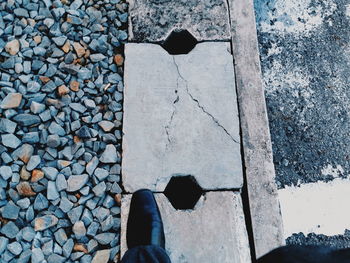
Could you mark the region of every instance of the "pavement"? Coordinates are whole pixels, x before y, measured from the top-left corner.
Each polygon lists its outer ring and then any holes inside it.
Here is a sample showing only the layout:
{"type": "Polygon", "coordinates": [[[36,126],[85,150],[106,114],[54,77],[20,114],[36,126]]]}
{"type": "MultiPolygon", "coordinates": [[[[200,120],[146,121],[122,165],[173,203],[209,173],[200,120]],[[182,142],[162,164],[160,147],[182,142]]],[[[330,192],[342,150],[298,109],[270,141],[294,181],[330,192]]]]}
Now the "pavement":
{"type": "Polygon", "coordinates": [[[168,254],[173,262],[250,262],[252,258],[258,257],[283,244],[281,217],[278,202],[272,160],[272,151],[260,70],[253,3],[239,0],[212,0],[204,2],[190,1],[150,1],[138,0],[130,2],[129,41],[125,48],[124,94],[122,179],[123,189],[121,220],[121,249],[123,254],[127,248],[125,241],[126,226],[130,194],[141,188],[148,188],[155,192],[165,224],[168,254]],[[193,9],[202,15],[200,19],[193,9]]]}

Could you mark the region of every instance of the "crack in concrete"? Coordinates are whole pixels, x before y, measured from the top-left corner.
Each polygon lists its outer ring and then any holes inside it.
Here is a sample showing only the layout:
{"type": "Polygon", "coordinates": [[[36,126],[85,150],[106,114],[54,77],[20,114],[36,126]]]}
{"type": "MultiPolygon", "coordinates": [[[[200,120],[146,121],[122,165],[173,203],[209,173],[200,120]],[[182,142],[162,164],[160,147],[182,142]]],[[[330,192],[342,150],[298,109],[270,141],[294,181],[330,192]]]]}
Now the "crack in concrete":
{"type": "MultiPolygon", "coordinates": [[[[176,61],[175,56],[173,56],[173,61],[175,66],[177,70],[178,75],[186,84],[186,93],[188,94],[192,101],[194,101],[197,105],[202,111],[204,113],[212,119],[215,124],[219,127],[229,136],[232,141],[238,144],[240,143],[235,139],[234,138],[220,122],[211,114],[200,104],[199,100],[194,97],[189,90],[188,83],[188,81],[184,78],[180,72],[179,67],[176,61]]],[[[178,81],[177,84],[178,85],[178,81]]],[[[176,87],[178,88],[178,86],[176,87]]]]}
{"type": "Polygon", "coordinates": [[[176,103],[178,103],[180,98],[179,97],[178,93],[179,85],[179,81],[180,77],[178,75],[176,89],[175,88],[175,93],[177,97],[176,98],[173,102],[173,109],[174,107],[172,114],[168,123],[165,127],[165,131],[167,136],[167,139],[168,141],[166,145],[166,149],[168,149],[169,145],[171,144],[170,133],[171,126],[175,115],[177,111],[176,103]]]}

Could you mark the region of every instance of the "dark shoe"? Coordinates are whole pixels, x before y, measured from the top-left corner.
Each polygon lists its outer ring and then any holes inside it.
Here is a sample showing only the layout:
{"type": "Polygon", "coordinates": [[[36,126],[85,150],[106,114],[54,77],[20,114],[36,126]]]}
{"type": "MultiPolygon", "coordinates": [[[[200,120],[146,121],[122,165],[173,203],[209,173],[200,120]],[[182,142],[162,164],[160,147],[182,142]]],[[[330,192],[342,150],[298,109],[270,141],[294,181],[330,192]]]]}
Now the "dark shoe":
{"type": "Polygon", "coordinates": [[[146,189],[141,189],[134,193],[131,201],[127,227],[127,241],[128,249],[138,246],[151,245],[161,246],[159,247],[165,248],[165,241],[163,225],[160,213],[155,199],[152,192],[146,189]]]}

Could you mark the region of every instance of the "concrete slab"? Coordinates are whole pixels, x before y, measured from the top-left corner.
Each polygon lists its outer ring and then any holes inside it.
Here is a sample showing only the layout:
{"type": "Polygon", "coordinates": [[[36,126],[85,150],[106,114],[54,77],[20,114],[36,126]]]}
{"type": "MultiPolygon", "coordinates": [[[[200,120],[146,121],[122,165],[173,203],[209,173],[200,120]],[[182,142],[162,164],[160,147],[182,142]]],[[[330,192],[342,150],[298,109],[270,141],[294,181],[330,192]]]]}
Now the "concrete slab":
{"type": "Polygon", "coordinates": [[[245,170],[252,226],[252,234],[254,239],[255,255],[258,258],[267,253],[271,250],[284,244],[283,228],[281,215],[278,198],[273,161],[271,141],[263,86],[262,81],[257,38],[255,20],[253,0],[229,0],[231,24],[232,26],[232,37],[233,55],[235,59],[235,68],[237,83],[237,91],[239,103],[245,170]]]}
{"type": "MultiPolygon", "coordinates": [[[[155,195],[162,217],[164,224],[166,240],[166,249],[173,263],[197,262],[244,263],[251,262],[249,245],[246,230],[241,198],[239,193],[229,192],[209,192],[202,196],[193,210],[175,210],[167,199],[163,194],[157,194],[155,195]]],[[[127,249],[126,244],[126,228],[131,195],[124,195],[122,200],[121,221],[121,254],[123,255],[127,249]]]]}
{"type": "Polygon", "coordinates": [[[219,40],[230,40],[230,32],[227,3],[223,0],[209,0],[205,1],[189,0],[185,1],[171,0],[129,0],[129,41],[136,42],[151,42],[151,43],[164,41],[171,32],[175,29],[186,29],[196,37],[198,41],[219,40]]]}
{"type": "Polygon", "coordinates": [[[148,44],[126,44],[124,108],[123,133],[123,151],[122,168],[123,184],[127,192],[133,192],[141,188],[147,188],[161,193],[172,176],[177,175],[193,175],[203,189],[209,190],[216,189],[236,189],[241,188],[243,183],[240,150],[239,124],[236,95],[233,62],[229,43],[219,42],[217,43],[200,43],[187,55],[171,56],[158,45],[148,44]]]}

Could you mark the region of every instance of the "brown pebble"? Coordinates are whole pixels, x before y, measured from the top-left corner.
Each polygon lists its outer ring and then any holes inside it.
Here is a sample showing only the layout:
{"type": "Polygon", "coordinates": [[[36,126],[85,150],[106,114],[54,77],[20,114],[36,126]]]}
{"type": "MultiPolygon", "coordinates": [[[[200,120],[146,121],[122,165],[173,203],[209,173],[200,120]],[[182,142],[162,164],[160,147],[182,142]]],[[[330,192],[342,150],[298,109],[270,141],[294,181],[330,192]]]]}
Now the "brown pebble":
{"type": "Polygon", "coordinates": [[[81,195],[78,193],[76,193],[75,196],[77,199],[80,199],[81,195]]]}
{"type": "Polygon", "coordinates": [[[47,100],[46,98],[46,104],[50,106],[53,106],[58,109],[62,108],[63,104],[60,100],[48,98],[47,100]]]}
{"type": "Polygon", "coordinates": [[[116,262],[120,262],[120,253],[116,254],[113,260],[113,262],[118,263],[116,262]]]}
{"type": "Polygon", "coordinates": [[[85,48],[78,42],[74,42],[73,45],[75,51],[78,57],[82,57],[85,53],[85,48]]]}
{"type": "Polygon", "coordinates": [[[71,90],[76,92],[79,91],[79,85],[80,85],[78,81],[73,80],[72,82],[71,80],[70,87],[71,90]]]}
{"type": "Polygon", "coordinates": [[[49,82],[51,79],[45,76],[41,76],[39,77],[41,81],[45,84],[49,82]]]}
{"type": "Polygon", "coordinates": [[[28,163],[29,160],[32,155],[34,150],[33,146],[32,146],[28,144],[24,144],[21,146],[21,150],[20,153],[18,153],[17,157],[25,163],[28,163]]]}
{"type": "Polygon", "coordinates": [[[16,39],[15,39],[11,41],[6,44],[5,47],[6,52],[10,54],[11,55],[15,55],[19,52],[20,46],[20,42],[16,39]]]}
{"type": "Polygon", "coordinates": [[[71,163],[71,161],[63,160],[58,160],[57,163],[62,167],[66,167],[70,165],[71,163]]]}
{"type": "Polygon", "coordinates": [[[74,244],[73,250],[76,251],[80,252],[84,252],[86,255],[88,252],[88,251],[85,245],[83,244],[81,244],[77,243],[79,244],[74,244]]]}
{"type": "Polygon", "coordinates": [[[24,166],[26,165],[22,166],[20,173],[20,178],[23,180],[27,180],[29,179],[31,175],[30,172],[29,173],[26,169],[26,166],[24,166]]]}
{"type": "Polygon", "coordinates": [[[32,171],[31,183],[32,182],[37,182],[43,178],[44,177],[44,173],[40,170],[36,169],[32,171]]]}
{"type": "Polygon", "coordinates": [[[120,54],[118,54],[114,56],[114,61],[116,65],[121,66],[123,65],[124,61],[124,59],[122,55],[120,54]]]}
{"type": "Polygon", "coordinates": [[[78,143],[82,141],[81,140],[78,136],[74,136],[73,139],[74,143],[78,143]]]}
{"type": "Polygon", "coordinates": [[[16,108],[21,104],[22,98],[22,94],[20,93],[10,93],[2,100],[1,104],[1,108],[4,109],[9,109],[16,108]]]}
{"type": "Polygon", "coordinates": [[[27,18],[26,20],[24,17],[20,20],[23,25],[27,26],[28,24],[27,18]]]}
{"type": "Polygon", "coordinates": [[[118,207],[119,206],[120,208],[121,204],[121,194],[116,194],[114,197],[115,200],[118,207]]]}
{"type": "Polygon", "coordinates": [[[20,195],[25,196],[35,196],[36,194],[32,189],[29,183],[27,182],[20,182],[16,187],[17,190],[20,195]]]}
{"type": "Polygon", "coordinates": [[[4,225],[8,223],[10,221],[0,216],[0,222],[3,226],[4,225]]]}
{"type": "Polygon", "coordinates": [[[34,19],[28,18],[27,21],[28,22],[30,26],[34,27],[36,25],[36,21],[34,19]]]}
{"type": "Polygon", "coordinates": [[[33,38],[34,42],[38,44],[41,43],[42,38],[40,37],[42,36],[38,35],[33,38]]]}
{"type": "Polygon", "coordinates": [[[68,39],[62,47],[62,50],[66,53],[68,53],[70,50],[70,43],[68,39]]]}
{"type": "Polygon", "coordinates": [[[69,88],[67,86],[63,85],[62,85],[58,87],[58,95],[62,97],[63,96],[69,93],[69,88]]]}
{"type": "Polygon", "coordinates": [[[90,50],[87,49],[85,53],[84,58],[88,58],[90,55],[90,50]]]}

